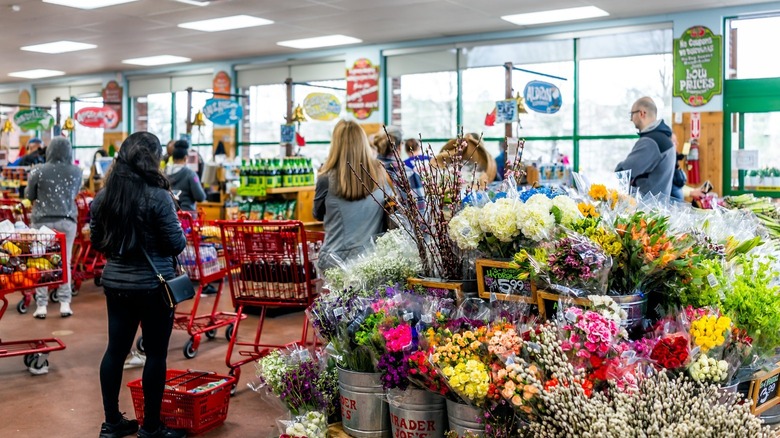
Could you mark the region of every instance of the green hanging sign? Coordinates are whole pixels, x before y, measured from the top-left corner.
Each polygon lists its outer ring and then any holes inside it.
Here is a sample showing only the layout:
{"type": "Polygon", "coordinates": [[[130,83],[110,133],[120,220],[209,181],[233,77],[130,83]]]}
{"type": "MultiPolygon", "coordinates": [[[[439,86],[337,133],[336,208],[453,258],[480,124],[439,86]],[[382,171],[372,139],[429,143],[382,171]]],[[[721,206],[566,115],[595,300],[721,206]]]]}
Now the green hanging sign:
{"type": "Polygon", "coordinates": [[[713,34],[709,28],[702,26],[695,26],[686,30],[680,38],[674,40],[674,77],[673,96],[682,98],[684,102],[690,106],[696,107],[704,105],[710,101],[712,97],[721,94],[723,78],[722,67],[722,36],[713,34]]]}
{"type": "Polygon", "coordinates": [[[19,110],[14,116],[14,123],[24,131],[32,131],[39,130],[43,131],[51,129],[54,124],[54,118],[47,110],[40,108],[30,108],[32,109],[19,110]]]}

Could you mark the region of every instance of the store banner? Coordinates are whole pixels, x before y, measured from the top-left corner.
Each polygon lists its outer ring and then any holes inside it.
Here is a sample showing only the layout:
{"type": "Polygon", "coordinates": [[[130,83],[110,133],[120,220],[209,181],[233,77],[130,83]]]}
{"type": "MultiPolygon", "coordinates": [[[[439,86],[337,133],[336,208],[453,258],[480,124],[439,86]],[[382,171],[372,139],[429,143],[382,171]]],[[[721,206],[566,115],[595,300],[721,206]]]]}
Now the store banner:
{"type": "Polygon", "coordinates": [[[110,108],[116,116],[112,121],[112,125],[103,126],[104,128],[111,129],[116,128],[122,120],[123,104],[123,88],[115,81],[113,80],[108,82],[102,92],[102,95],[104,103],[104,107],[110,108]]]}
{"type": "Polygon", "coordinates": [[[562,105],[562,96],[558,87],[550,83],[542,81],[531,81],[525,86],[524,93],[525,104],[528,109],[538,113],[551,114],[557,113],[560,109],[562,105]]]}
{"type": "Polygon", "coordinates": [[[93,128],[111,128],[117,126],[119,117],[115,110],[107,106],[102,107],[89,107],[83,108],[76,112],[74,116],[75,120],[83,126],[93,128]]]}
{"type": "Polygon", "coordinates": [[[722,67],[722,36],[713,34],[709,28],[702,26],[694,26],[687,29],[679,39],[675,39],[673,48],[674,64],[673,97],[680,97],[688,106],[697,107],[707,104],[713,97],[722,93],[723,72],[722,67]]]}
{"type": "Polygon", "coordinates": [[[243,117],[243,108],[237,101],[226,99],[216,99],[212,98],[207,100],[203,110],[204,116],[209,120],[216,125],[233,125],[238,123],[243,117]]]}
{"type": "Polygon", "coordinates": [[[371,113],[379,108],[379,66],[372,65],[371,61],[365,58],[360,58],[354,62],[353,67],[346,69],[347,94],[346,109],[354,115],[358,120],[364,120],[370,117],[371,113]]]}
{"type": "Polygon", "coordinates": [[[325,121],[331,121],[338,117],[341,112],[341,104],[337,96],[327,93],[316,92],[314,93],[310,93],[304,100],[303,107],[305,112],[308,117],[314,120],[325,121]]]}
{"type": "Polygon", "coordinates": [[[13,118],[15,124],[23,131],[33,131],[37,130],[44,131],[51,129],[54,124],[54,118],[47,110],[40,108],[32,108],[18,111],[13,118]]]}

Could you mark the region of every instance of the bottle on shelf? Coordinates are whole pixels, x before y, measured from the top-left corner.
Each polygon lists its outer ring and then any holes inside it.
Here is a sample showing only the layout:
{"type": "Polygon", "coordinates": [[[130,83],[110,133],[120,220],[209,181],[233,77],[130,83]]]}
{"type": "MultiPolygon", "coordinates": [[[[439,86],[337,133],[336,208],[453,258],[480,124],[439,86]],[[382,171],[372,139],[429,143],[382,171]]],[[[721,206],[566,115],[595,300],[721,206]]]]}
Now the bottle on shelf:
{"type": "Polygon", "coordinates": [[[247,165],[246,160],[242,160],[242,163],[240,168],[239,169],[239,182],[241,187],[247,187],[248,185],[248,180],[247,165]]]}

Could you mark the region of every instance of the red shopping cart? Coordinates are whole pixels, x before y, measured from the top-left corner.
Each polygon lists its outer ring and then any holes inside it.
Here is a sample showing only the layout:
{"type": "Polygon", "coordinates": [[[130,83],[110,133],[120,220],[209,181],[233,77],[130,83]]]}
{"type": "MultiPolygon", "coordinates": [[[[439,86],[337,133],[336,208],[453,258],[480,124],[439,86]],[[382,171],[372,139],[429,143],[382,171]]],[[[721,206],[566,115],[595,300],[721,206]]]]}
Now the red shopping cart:
{"type": "MultiPolygon", "coordinates": [[[[218,311],[220,299],[223,288],[223,281],[227,273],[225,258],[219,234],[219,228],[208,224],[188,212],[179,212],[179,217],[187,242],[185,250],[176,258],[193,282],[198,284],[198,289],[194,298],[191,310],[187,312],[176,312],[173,328],[186,331],[191,337],[182,350],[185,357],[190,359],[196,357],[203,333],[209,340],[217,337],[217,329],[226,327],[226,338],[229,342],[239,313],[218,311]],[[198,315],[198,311],[203,288],[214,282],[219,282],[212,307],[209,313],[198,315]]],[[[142,336],[136,340],[136,346],[139,351],[144,351],[143,340],[142,336]]],[[[245,314],[240,318],[246,318],[245,314]]]]}
{"type": "MultiPolygon", "coordinates": [[[[73,295],[77,295],[83,281],[89,279],[94,279],[95,285],[99,287],[102,285],[102,272],[105,265],[105,259],[103,255],[92,247],[90,239],[89,227],[90,209],[91,204],[94,198],[94,194],[89,191],[82,191],[77,196],[75,201],[78,209],[77,236],[74,242],[73,252],[72,285],[72,291],[73,295]]],[[[56,293],[54,291],[51,295],[52,301],[57,301],[56,293]]]]}
{"type": "MultiPolygon", "coordinates": [[[[0,232],[0,294],[0,319],[9,305],[7,295],[20,290],[27,290],[38,287],[56,286],[68,280],[68,254],[66,254],[66,243],[64,234],[59,233],[51,234],[40,233],[35,230],[0,232]]],[[[44,338],[18,341],[0,341],[0,357],[24,356],[24,366],[40,369],[48,365],[48,353],[65,349],[65,344],[57,338],[44,338]]]]}
{"type": "MultiPolygon", "coordinates": [[[[239,325],[237,321],[230,340],[225,361],[236,381],[240,376],[240,366],[264,356],[273,348],[280,348],[287,344],[261,344],[261,336],[268,307],[308,307],[316,295],[319,282],[308,248],[310,239],[322,239],[322,233],[307,233],[301,221],[218,221],[229,270],[229,285],[234,306],[241,315],[245,306],[261,308],[257,330],[253,342],[239,342],[237,334],[239,325]],[[235,362],[231,361],[235,347],[251,347],[237,352],[241,359],[235,362]]],[[[296,343],[306,344],[310,323],[304,318],[301,337],[296,343]]]]}

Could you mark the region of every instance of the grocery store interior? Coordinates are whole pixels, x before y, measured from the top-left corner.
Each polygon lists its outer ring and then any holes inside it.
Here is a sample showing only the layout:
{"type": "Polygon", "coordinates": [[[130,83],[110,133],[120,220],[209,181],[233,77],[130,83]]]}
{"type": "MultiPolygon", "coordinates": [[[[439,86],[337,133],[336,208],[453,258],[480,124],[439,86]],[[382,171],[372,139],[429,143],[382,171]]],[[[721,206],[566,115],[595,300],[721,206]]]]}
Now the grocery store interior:
{"type": "MultiPolygon", "coordinates": [[[[536,181],[547,185],[578,171],[595,180],[609,175],[637,141],[636,128],[629,120],[632,102],[645,95],[656,101],[659,115],[683,142],[696,148],[695,173],[687,172],[690,183],[708,183],[721,195],[755,194],[780,198],[780,59],[771,48],[780,38],[780,2],[743,0],[637,1],[614,0],[523,2],[503,0],[0,0],[0,159],[3,193],[23,192],[29,171],[6,167],[25,154],[32,137],[46,143],[63,134],[73,143],[75,163],[83,170],[84,190],[100,190],[105,168],[130,132],[150,131],[164,144],[182,138],[190,143],[188,162],[196,170],[199,155],[203,162],[201,179],[207,198],[198,204],[207,220],[236,218],[298,220],[316,236],[323,226],[313,215],[314,174],[327,158],[333,126],[343,118],[358,120],[369,134],[382,135],[382,125],[392,125],[436,152],[460,132],[478,133],[492,157],[501,154],[505,137],[525,139],[524,160],[534,165],[536,181]],[[678,83],[675,43],[692,27],[703,27],[717,36],[715,69],[695,73],[714,78],[714,89],[701,101],[691,100],[678,83]],[[527,109],[515,123],[487,122],[498,101],[521,98],[531,81],[546,81],[558,94],[558,109],[536,111],[525,93],[527,109]],[[260,187],[241,186],[243,176],[265,171],[297,176],[260,187]],[[754,156],[738,152],[745,149],[757,151],[754,156]]],[[[98,368],[106,345],[106,307],[98,272],[81,265],[77,274],[79,285],[71,317],[61,318],[54,303],[46,319],[33,319],[34,304],[19,291],[3,294],[10,304],[0,318],[0,437],[78,437],[96,435],[103,420],[98,368]],[[36,376],[28,371],[27,355],[4,356],[3,341],[56,338],[66,347],[46,353],[48,373],[36,376]]],[[[246,385],[255,382],[253,361],[244,365],[224,423],[197,436],[208,437],[278,436],[275,421],[284,410],[246,385]]],[[[227,323],[199,337],[194,353],[186,324],[171,336],[167,368],[227,373],[240,354],[228,355],[227,323]]],[[[300,339],[305,317],[303,305],[281,308],[268,305],[263,339],[282,345],[300,339]]],[[[235,312],[227,279],[220,294],[202,294],[197,314],[235,312]]],[[[237,339],[253,340],[258,330],[258,311],[251,309],[240,324],[237,339]]],[[[119,404],[129,417],[135,417],[131,392],[124,385],[119,404]]],[[[128,367],[123,384],[141,378],[142,367],[128,367]]],[[[187,314],[196,302],[182,303],[178,311],[187,314]]]]}

